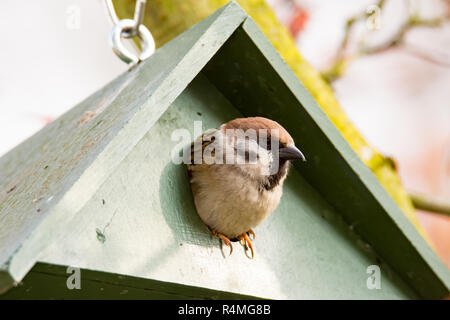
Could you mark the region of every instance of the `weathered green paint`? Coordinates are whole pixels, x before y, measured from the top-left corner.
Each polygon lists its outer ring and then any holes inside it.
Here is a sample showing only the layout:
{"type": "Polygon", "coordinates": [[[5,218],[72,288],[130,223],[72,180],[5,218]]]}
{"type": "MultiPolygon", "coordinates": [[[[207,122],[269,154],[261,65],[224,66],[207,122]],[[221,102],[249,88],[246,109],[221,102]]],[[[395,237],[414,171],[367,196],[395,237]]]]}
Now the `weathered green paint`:
{"type": "MultiPolygon", "coordinates": [[[[144,279],[266,298],[413,298],[417,296],[439,298],[449,291],[449,272],[354,153],[308,93],[248,17],[236,4],[232,3],[158,50],[150,59],[117,79],[0,159],[0,183],[6,191],[0,195],[0,276],[0,291],[21,280],[37,261],[57,265],[69,265],[95,271],[105,277],[113,273],[138,278],[148,290],[153,286],[144,279]],[[193,132],[193,120],[202,120],[205,130],[241,115],[262,115],[278,121],[288,129],[309,160],[291,170],[280,207],[257,230],[256,257],[251,261],[237,248],[231,257],[223,258],[217,239],[211,237],[195,212],[184,167],[170,163],[170,151],[176,143],[169,138],[175,128],[185,128],[193,132]],[[382,290],[368,290],[366,267],[373,264],[380,265],[382,270],[382,290]]],[[[41,273],[33,273],[33,281],[40,281],[41,273]]]]}
{"type": "Polygon", "coordinates": [[[210,290],[203,288],[181,285],[174,283],[169,283],[153,280],[81,269],[80,271],[81,279],[81,288],[69,290],[66,283],[71,273],[67,273],[67,267],[61,266],[38,263],[33,268],[19,285],[0,296],[0,300],[24,299],[28,300],[35,299],[131,299],[137,300],[142,299],[187,300],[208,299],[226,300],[233,299],[256,299],[256,297],[242,295],[218,291],[210,290]]]}
{"type": "Polygon", "coordinates": [[[364,249],[364,243],[350,231],[331,207],[296,171],[292,171],[286,184],[282,204],[263,225],[255,229],[258,238],[254,241],[256,253],[255,260],[248,259],[242,247],[236,242],[233,255],[224,259],[218,239],[212,237],[195,212],[185,166],[172,164],[169,153],[179,141],[170,141],[170,135],[176,128],[187,128],[192,134],[194,121],[202,120],[204,129],[212,128],[241,115],[201,73],[175,101],[108,178],[76,216],[66,224],[58,238],[40,254],[39,261],[52,264],[79,266],[86,269],[103,271],[169,282],[273,299],[288,298],[403,298],[416,296],[393,274],[383,273],[383,290],[368,290],[366,285],[368,265],[377,264],[375,255],[364,249]],[[100,230],[103,236],[99,239],[96,230],[100,230]]]}
{"type": "Polygon", "coordinates": [[[60,232],[61,227],[74,217],[116,167],[210,59],[246,17],[246,13],[234,5],[225,7],[181,35],[132,71],[124,74],[52,123],[0,159],[0,184],[3,190],[0,196],[0,269],[5,270],[5,277],[0,271],[1,282],[8,281],[8,277],[17,280],[22,279],[38,259],[39,254],[60,232]]]}

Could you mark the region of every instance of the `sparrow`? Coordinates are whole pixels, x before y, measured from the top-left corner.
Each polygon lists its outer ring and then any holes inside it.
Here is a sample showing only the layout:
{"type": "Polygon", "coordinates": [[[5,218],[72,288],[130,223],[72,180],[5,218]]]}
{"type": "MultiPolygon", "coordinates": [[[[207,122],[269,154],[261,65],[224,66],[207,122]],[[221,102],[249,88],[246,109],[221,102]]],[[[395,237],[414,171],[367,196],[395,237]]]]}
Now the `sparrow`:
{"type": "Polygon", "coordinates": [[[195,205],[198,215],[214,236],[219,238],[226,245],[230,248],[230,256],[233,250],[232,242],[238,241],[245,247],[246,251],[250,248],[252,259],[254,255],[253,246],[249,236],[254,240],[255,236],[253,229],[263,221],[275,210],[279,203],[282,195],[283,184],[287,176],[291,160],[300,159],[306,161],[302,152],[295,146],[293,138],[281,125],[274,121],[263,117],[236,118],[223,124],[219,128],[206,131],[195,140],[190,146],[190,157],[187,166],[191,189],[195,205]]]}

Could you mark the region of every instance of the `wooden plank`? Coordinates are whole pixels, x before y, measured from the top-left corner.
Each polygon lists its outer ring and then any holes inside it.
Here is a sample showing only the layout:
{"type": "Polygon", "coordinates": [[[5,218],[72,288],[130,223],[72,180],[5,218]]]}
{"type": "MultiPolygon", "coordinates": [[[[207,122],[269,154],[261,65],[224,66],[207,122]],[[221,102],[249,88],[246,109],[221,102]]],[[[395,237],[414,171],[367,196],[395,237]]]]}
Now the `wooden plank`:
{"type": "Polygon", "coordinates": [[[147,299],[182,300],[213,299],[218,300],[230,300],[237,299],[241,300],[252,299],[258,299],[254,297],[218,291],[197,287],[180,285],[175,283],[170,283],[115,274],[82,269],[80,270],[81,282],[81,289],[68,290],[66,282],[71,273],[67,273],[67,267],[62,266],[37,263],[18,286],[10,290],[5,294],[0,296],[0,300],[31,300],[44,299],[48,300],[63,299],[94,299],[98,300],[109,299],[132,300],[147,299]]]}
{"type": "Polygon", "coordinates": [[[159,50],[150,58],[130,72],[124,74],[52,123],[0,159],[0,183],[2,190],[0,197],[0,268],[6,272],[0,272],[0,283],[8,282],[9,278],[20,280],[33,265],[39,253],[59,234],[60,226],[67,223],[82,207],[96,190],[136,144],[241,23],[247,15],[237,4],[231,3],[187,31],[159,50]]]}
{"type": "Polygon", "coordinates": [[[450,272],[403,214],[366,166],[360,160],[303,86],[249,17],[207,66],[205,74],[238,109],[247,116],[259,115],[268,117],[281,123],[292,135],[297,144],[309,160],[305,163],[297,163],[297,168],[313,187],[321,193],[325,198],[365,240],[368,246],[397,271],[421,296],[429,298],[441,298],[449,292],[450,284],[450,272]],[[249,78],[249,74],[256,75],[249,78]]]}

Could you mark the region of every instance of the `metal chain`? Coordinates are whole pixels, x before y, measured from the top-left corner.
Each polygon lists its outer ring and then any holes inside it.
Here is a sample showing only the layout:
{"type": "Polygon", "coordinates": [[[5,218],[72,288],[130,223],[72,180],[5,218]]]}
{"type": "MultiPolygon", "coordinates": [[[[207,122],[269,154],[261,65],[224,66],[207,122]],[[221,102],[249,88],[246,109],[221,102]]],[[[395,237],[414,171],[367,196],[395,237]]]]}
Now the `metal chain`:
{"type": "Polygon", "coordinates": [[[113,28],[110,34],[110,43],[115,54],[125,63],[135,65],[151,56],[155,50],[155,43],[152,35],[145,25],[143,25],[143,21],[144,17],[146,0],[137,0],[133,20],[129,19],[125,19],[119,20],[114,7],[112,0],[106,0],[106,7],[111,21],[113,25],[113,28]],[[140,40],[142,50],[139,55],[137,55],[129,51],[122,43],[122,38],[129,39],[137,36],[140,40]]]}

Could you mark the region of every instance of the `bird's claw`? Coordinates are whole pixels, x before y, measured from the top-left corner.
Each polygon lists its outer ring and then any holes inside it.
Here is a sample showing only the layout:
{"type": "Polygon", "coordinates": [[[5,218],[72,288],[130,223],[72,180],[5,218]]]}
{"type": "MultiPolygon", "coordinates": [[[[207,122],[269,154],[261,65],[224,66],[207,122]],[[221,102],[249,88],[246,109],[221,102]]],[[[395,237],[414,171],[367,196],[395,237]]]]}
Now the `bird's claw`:
{"type": "Polygon", "coordinates": [[[254,232],[250,229],[249,231],[244,233],[238,237],[238,238],[240,242],[244,247],[246,251],[249,249],[250,249],[251,253],[251,259],[255,258],[254,257],[254,252],[251,240],[250,239],[248,236],[249,233],[253,235],[253,240],[255,237],[255,236],[254,232]]]}
{"type": "Polygon", "coordinates": [[[256,235],[255,234],[253,230],[251,229],[250,229],[245,233],[249,236],[252,235],[252,240],[255,240],[256,235]]]}
{"type": "MultiPolygon", "coordinates": [[[[243,245],[246,251],[250,248],[251,254],[251,259],[255,258],[254,257],[254,252],[252,243],[249,237],[249,235],[251,235],[254,241],[255,237],[255,233],[254,232],[251,228],[249,231],[245,232],[239,236],[237,238],[241,244],[242,245],[243,245]]],[[[211,230],[212,234],[217,237],[226,245],[230,248],[230,252],[229,255],[231,255],[233,251],[233,247],[229,238],[222,234],[218,232],[211,230]]]]}
{"type": "Polygon", "coordinates": [[[249,249],[250,247],[252,257],[251,257],[253,260],[254,256],[254,252],[253,248],[252,243],[247,235],[248,234],[244,234],[244,237],[246,241],[246,247],[248,246],[249,249]]]}
{"type": "Polygon", "coordinates": [[[233,247],[230,240],[224,235],[220,233],[213,231],[213,235],[217,237],[226,245],[230,248],[230,251],[229,255],[230,257],[233,251],[233,247]]]}

